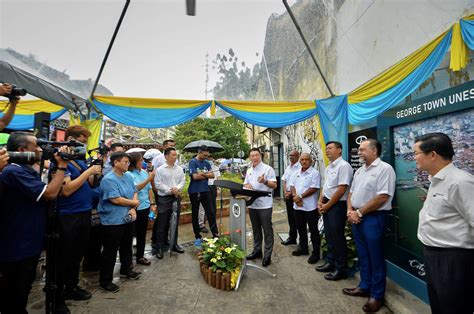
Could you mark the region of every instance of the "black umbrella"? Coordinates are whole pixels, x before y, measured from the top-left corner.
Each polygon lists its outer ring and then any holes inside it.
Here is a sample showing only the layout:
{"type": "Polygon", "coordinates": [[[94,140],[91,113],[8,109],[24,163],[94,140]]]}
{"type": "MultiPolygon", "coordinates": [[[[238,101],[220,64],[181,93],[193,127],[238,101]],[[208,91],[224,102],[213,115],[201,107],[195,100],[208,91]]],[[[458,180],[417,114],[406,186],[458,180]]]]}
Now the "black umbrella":
{"type": "Polygon", "coordinates": [[[175,242],[177,241],[176,236],[176,231],[178,224],[178,202],[177,198],[174,202],[173,200],[172,209],[172,213],[170,219],[170,239],[169,243],[170,243],[169,249],[170,257],[171,257],[173,247],[177,244],[175,242]]]}
{"type": "Polygon", "coordinates": [[[213,153],[216,152],[223,151],[224,149],[219,143],[207,140],[197,140],[199,141],[194,141],[189,143],[184,147],[184,151],[189,152],[197,153],[199,148],[200,149],[203,145],[207,147],[209,152],[213,153]]]}

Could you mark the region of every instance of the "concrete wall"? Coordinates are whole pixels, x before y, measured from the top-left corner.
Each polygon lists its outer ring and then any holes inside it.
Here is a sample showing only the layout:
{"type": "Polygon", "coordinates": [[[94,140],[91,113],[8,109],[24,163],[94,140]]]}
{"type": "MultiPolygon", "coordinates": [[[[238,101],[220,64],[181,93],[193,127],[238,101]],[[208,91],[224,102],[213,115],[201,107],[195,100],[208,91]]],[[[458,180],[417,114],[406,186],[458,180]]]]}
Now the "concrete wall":
{"type": "MultiPolygon", "coordinates": [[[[474,2],[470,0],[383,0],[361,1],[337,0],[300,0],[293,5],[292,9],[321,68],[335,94],[347,93],[370,79],[433,39],[462,17],[474,13],[474,2]]],[[[261,72],[257,99],[279,100],[328,98],[328,92],[288,14],[271,16],[268,22],[264,53],[269,74],[261,72]],[[273,89],[273,96],[270,87],[270,83],[273,89]]],[[[322,172],[324,167],[320,145],[316,138],[319,136],[316,119],[311,119],[283,129],[283,141],[285,149],[285,156],[290,149],[298,149],[305,152],[311,152],[317,161],[316,165],[322,172]]],[[[469,73],[455,74],[451,73],[444,73],[444,81],[448,76],[450,81],[463,81],[471,79],[469,73]]],[[[446,72],[446,60],[440,68],[446,72]]],[[[435,74],[430,80],[435,81],[435,74]]],[[[426,89],[427,83],[421,87],[426,89]]]]}

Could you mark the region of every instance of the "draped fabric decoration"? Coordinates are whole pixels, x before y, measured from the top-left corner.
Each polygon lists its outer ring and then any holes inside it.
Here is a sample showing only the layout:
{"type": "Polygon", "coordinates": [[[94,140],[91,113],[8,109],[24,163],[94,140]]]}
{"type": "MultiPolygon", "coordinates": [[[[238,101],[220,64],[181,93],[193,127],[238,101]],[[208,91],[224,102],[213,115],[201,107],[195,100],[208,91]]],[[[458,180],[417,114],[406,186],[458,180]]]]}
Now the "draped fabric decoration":
{"type": "Polygon", "coordinates": [[[318,114],[324,140],[328,141],[333,140],[341,142],[343,145],[343,156],[347,161],[347,150],[348,140],[347,136],[348,132],[348,126],[347,122],[348,118],[347,101],[347,95],[343,95],[316,101],[317,105],[317,114],[318,114]]]}
{"type": "Polygon", "coordinates": [[[382,113],[401,102],[405,97],[409,95],[417,88],[434,72],[441,62],[449,49],[451,40],[451,30],[444,35],[444,36],[437,46],[425,59],[422,63],[397,84],[389,89],[380,89],[378,94],[371,98],[357,103],[350,104],[348,107],[348,117],[349,123],[354,125],[363,123],[367,121],[375,118],[382,113]]]}
{"type": "Polygon", "coordinates": [[[241,101],[216,101],[216,105],[237,118],[251,124],[269,128],[278,128],[297,123],[312,117],[316,114],[316,103],[313,101],[277,102],[263,102],[241,101]]]}
{"type": "MultiPolygon", "coordinates": [[[[15,130],[25,130],[34,128],[34,114],[40,112],[46,112],[51,114],[51,121],[57,119],[67,111],[67,109],[62,107],[43,100],[21,100],[18,104],[16,109],[15,114],[11,122],[7,127],[7,128],[15,130]]],[[[3,112],[7,110],[7,101],[0,101],[0,108],[2,113],[0,113],[0,117],[3,116],[3,112]]]]}
{"type": "Polygon", "coordinates": [[[143,128],[162,128],[177,125],[186,122],[195,118],[204,112],[211,105],[211,101],[207,100],[178,100],[122,97],[108,96],[94,96],[93,103],[98,110],[106,116],[122,124],[143,128]]]}
{"type": "Polygon", "coordinates": [[[99,147],[99,144],[103,119],[101,118],[97,119],[80,121],[81,120],[77,119],[72,115],[70,117],[70,122],[69,126],[78,125],[80,125],[86,128],[91,132],[91,136],[88,139],[87,146],[87,150],[91,150],[96,148],[99,147]]]}
{"type": "Polygon", "coordinates": [[[460,26],[463,40],[465,43],[469,48],[469,49],[474,50],[474,14],[464,19],[460,20],[460,26]]]}

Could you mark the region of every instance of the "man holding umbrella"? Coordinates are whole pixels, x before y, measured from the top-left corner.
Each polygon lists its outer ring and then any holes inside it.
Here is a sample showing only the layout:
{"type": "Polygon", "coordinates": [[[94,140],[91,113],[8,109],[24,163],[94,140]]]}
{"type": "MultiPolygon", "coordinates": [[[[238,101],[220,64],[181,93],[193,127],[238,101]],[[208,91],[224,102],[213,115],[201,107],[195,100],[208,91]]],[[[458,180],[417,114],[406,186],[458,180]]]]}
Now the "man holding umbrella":
{"type": "MultiPolygon", "coordinates": [[[[191,181],[188,190],[192,208],[192,219],[193,229],[195,236],[195,246],[200,247],[201,245],[201,238],[199,222],[199,204],[202,204],[213,236],[218,237],[218,230],[215,215],[211,208],[211,195],[207,180],[214,178],[214,174],[210,163],[206,160],[209,155],[209,148],[204,145],[199,147],[197,156],[190,161],[189,166],[189,170],[191,181]]],[[[190,145],[188,144],[185,150],[190,145]]]]}

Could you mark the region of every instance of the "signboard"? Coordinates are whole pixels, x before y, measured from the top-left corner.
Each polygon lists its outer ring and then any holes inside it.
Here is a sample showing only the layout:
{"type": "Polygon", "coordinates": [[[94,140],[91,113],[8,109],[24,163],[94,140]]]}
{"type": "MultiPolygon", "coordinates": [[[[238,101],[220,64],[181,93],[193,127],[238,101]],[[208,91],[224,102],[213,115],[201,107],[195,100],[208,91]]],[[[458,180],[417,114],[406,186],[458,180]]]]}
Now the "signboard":
{"type": "Polygon", "coordinates": [[[354,170],[355,171],[363,165],[359,160],[358,151],[359,146],[361,142],[369,138],[377,139],[377,131],[375,127],[372,128],[370,128],[350,133],[349,132],[348,139],[348,153],[349,159],[348,161],[351,165],[354,170]]]}

